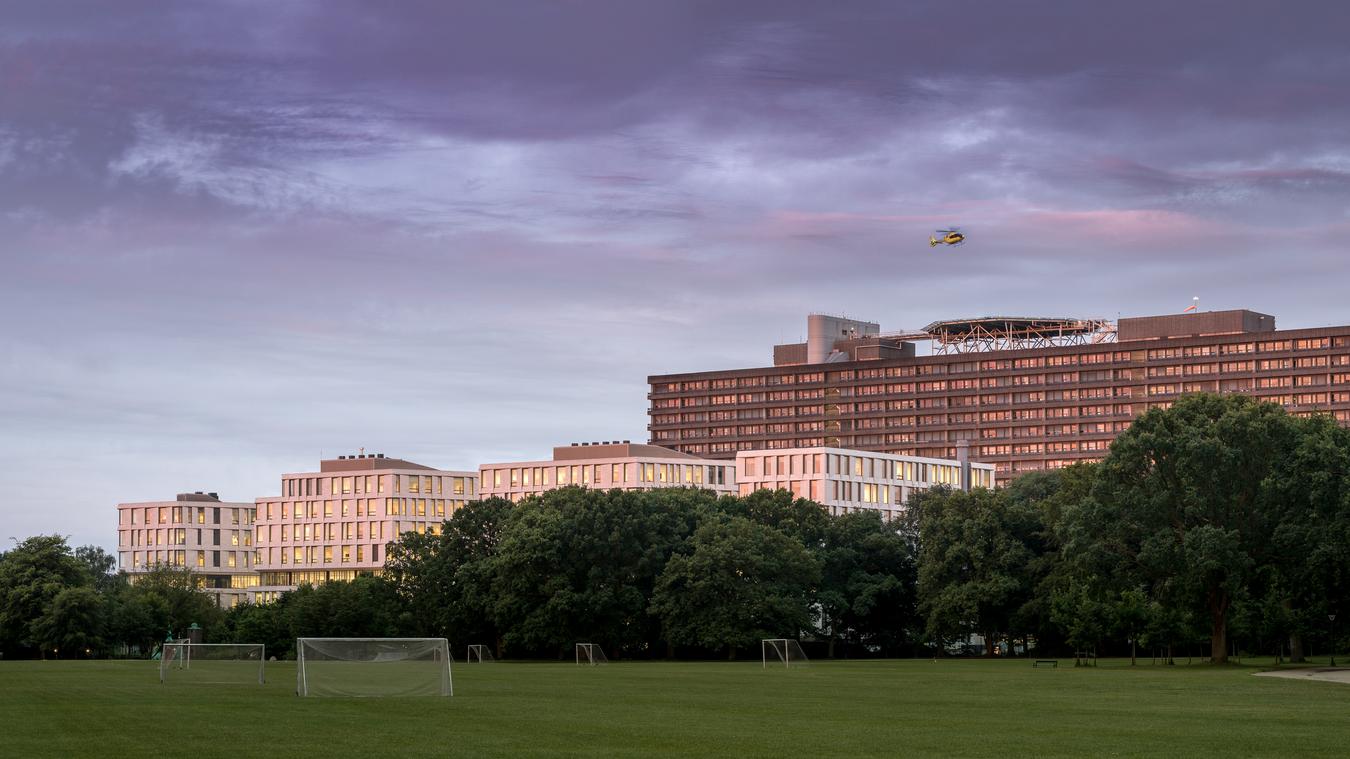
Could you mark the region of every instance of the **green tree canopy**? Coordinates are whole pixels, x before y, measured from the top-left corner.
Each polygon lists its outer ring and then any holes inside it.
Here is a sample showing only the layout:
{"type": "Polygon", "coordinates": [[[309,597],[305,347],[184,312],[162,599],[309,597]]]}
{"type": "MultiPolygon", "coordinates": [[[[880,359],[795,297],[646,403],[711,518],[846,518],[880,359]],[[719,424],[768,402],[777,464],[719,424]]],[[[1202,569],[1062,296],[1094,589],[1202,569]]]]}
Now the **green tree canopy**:
{"type": "Polygon", "coordinates": [[[1273,486],[1281,471],[1292,465],[1290,453],[1298,447],[1298,427],[1280,407],[1238,395],[1195,394],[1181,397],[1170,409],[1154,409],[1141,416],[1113,444],[1110,454],[1102,463],[1093,497],[1079,516],[1082,530],[1108,553],[1125,562],[1155,599],[1174,612],[1188,607],[1202,609],[1208,620],[1212,662],[1226,662],[1228,625],[1234,601],[1243,596],[1273,552],[1271,537],[1288,517],[1289,504],[1273,486]]]}
{"type": "Polygon", "coordinates": [[[985,636],[987,654],[992,654],[992,648],[1001,633],[1013,634],[1014,620],[1032,596],[1035,584],[1031,566],[1037,556],[1038,536],[1044,533],[1036,507],[1028,502],[1010,499],[1007,492],[981,489],[965,492],[938,489],[923,495],[910,504],[919,524],[918,590],[920,610],[926,620],[926,633],[934,642],[942,643],[977,633],[985,636]]]}
{"type": "Polygon", "coordinates": [[[775,529],[742,517],[709,518],[695,533],[689,543],[689,553],[672,556],[661,575],[651,602],[651,613],[660,619],[667,639],[676,644],[693,645],[715,650],[725,648],[731,657],[736,649],[756,645],[764,638],[795,637],[812,627],[811,601],[820,579],[820,566],[813,556],[795,539],[775,529]]]}
{"type": "Polygon", "coordinates": [[[513,508],[492,564],[493,615],[510,652],[562,652],[578,641],[600,642],[608,651],[650,652],[660,643],[660,628],[645,611],[655,583],[671,555],[684,544],[702,514],[715,507],[716,500],[711,491],[677,488],[642,493],[617,490],[601,491],[574,486],[556,489],[522,501],[513,508]]]}
{"type": "Polygon", "coordinates": [[[41,535],[28,538],[6,553],[0,564],[0,645],[9,653],[31,653],[39,650],[44,640],[34,627],[48,612],[56,598],[64,589],[91,584],[92,579],[85,565],[73,555],[64,537],[57,535],[41,535]]]}
{"type": "Polygon", "coordinates": [[[836,637],[877,646],[890,655],[896,655],[907,641],[916,622],[915,595],[916,567],[910,540],[897,531],[897,525],[885,522],[877,511],[859,511],[830,519],[826,526],[823,546],[816,553],[823,567],[818,600],[824,615],[833,656],[833,642],[836,637]]]}

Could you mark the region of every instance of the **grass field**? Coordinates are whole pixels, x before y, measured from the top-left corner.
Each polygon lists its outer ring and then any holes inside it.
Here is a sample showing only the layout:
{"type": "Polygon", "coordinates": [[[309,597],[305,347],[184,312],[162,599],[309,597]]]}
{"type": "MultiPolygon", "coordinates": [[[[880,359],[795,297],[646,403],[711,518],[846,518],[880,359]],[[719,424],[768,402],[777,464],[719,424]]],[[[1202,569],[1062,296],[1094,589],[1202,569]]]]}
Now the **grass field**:
{"type": "Polygon", "coordinates": [[[1087,756],[1251,757],[1346,756],[1350,746],[1350,685],[1251,677],[1259,666],[1130,666],[1114,660],[1096,668],[1033,669],[1027,661],[892,661],[814,662],[810,669],[765,671],[756,663],[617,663],[595,668],[553,663],[455,665],[453,698],[297,699],[294,663],[268,663],[266,686],[178,684],[159,685],[155,662],[0,662],[0,757],[190,757],[194,759],[258,757],[623,756],[851,757],[856,756],[1082,757],[1087,756]]]}

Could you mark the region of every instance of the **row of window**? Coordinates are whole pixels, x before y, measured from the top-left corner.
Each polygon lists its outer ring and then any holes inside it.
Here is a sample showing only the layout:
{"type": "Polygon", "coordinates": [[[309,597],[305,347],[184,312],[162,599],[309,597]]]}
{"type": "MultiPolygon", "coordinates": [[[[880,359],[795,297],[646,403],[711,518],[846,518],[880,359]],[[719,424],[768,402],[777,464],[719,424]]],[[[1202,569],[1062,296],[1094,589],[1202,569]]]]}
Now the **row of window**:
{"type": "Polygon", "coordinates": [[[195,538],[193,545],[234,546],[250,546],[253,534],[251,530],[231,530],[191,528],[151,528],[147,529],[119,529],[119,544],[133,546],[187,545],[190,537],[195,538]]]}
{"type": "Polygon", "coordinates": [[[1081,354],[1068,356],[1013,359],[988,359],[980,361],[907,365],[824,372],[791,373],[778,375],[762,375],[677,382],[654,383],[651,390],[656,393],[689,392],[806,384],[848,382],[862,380],[998,371],[1054,366],[1090,365],[1143,359],[1143,352],[1118,351],[1113,353],[1081,354]]]}
{"type": "MultiPolygon", "coordinates": [[[[329,581],[350,581],[360,574],[369,575],[377,572],[354,570],[306,570],[304,571],[268,571],[260,573],[260,585],[272,587],[281,586],[319,585],[329,581]]],[[[264,593],[259,593],[259,604],[264,602],[264,593]]],[[[266,600],[275,600],[273,597],[266,600]]]]}
{"type": "Polygon", "coordinates": [[[383,522],[347,521],[318,523],[263,525],[257,526],[259,547],[275,543],[323,541],[331,542],[340,540],[353,541],[367,540],[380,541],[386,538],[393,539],[397,534],[383,522]]]}
{"type": "Polygon", "coordinates": [[[623,488],[634,485],[655,484],[726,485],[729,477],[734,482],[735,473],[726,471],[731,467],[714,465],[678,464],[651,462],[623,462],[625,463],[497,468],[482,470],[481,477],[490,484],[494,491],[506,488],[562,487],[569,485],[591,485],[623,488]]]}
{"type": "Polygon", "coordinates": [[[119,521],[123,525],[183,524],[246,526],[252,522],[256,513],[252,507],[190,506],[152,506],[148,507],[119,507],[119,521]]]}
{"type": "Polygon", "coordinates": [[[474,478],[465,476],[385,474],[381,475],[355,475],[345,476],[284,478],[282,484],[282,497],[305,497],[356,494],[384,494],[387,488],[393,493],[436,495],[450,494],[454,495],[473,496],[475,487],[474,478]]]}
{"type": "Polygon", "coordinates": [[[829,382],[847,382],[859,380],[942,374],[953,374],[1131,362],[1150,360],[1316,350],[1350,346],[1350,336],[1338,336],[1172,347],[1143,350],[1084,353],[1018,358],[995,358],[976,361],[909,365],[823,372],[792,373],[656,383],[651,386],[654,393],[690,392],[829,382]]]}
{"type": "Polygon", "coordinates": [[[295,566],[310,565],[379,562],[380,544],[357,544],[299,546],[259,549],[257,561],[257,566],[295,566]]]}
{"type": "Polygon", "coordinates": [[[289,519],[293,520],[341,517],[373,517],[381,515],[390,516],[447,517],[467,501],[457,500],[414,498],[391,498],[295,501],[272,501],[261,504],[263,523],[289,519]]]}
{"type": "Polygon", "coordinates": [[[166,566],[182,568],[188,567],[189,557],[191,557],[193,567],[200,569],[224,569],[228,568],[251,569],[253,555],[252,551],[189,550],[185,549],[176,550],[154,550],[125,552],[121,554],[121,561],[124,569],[129,566],[132,571],[142,571],[157,566],[166,566]]]}

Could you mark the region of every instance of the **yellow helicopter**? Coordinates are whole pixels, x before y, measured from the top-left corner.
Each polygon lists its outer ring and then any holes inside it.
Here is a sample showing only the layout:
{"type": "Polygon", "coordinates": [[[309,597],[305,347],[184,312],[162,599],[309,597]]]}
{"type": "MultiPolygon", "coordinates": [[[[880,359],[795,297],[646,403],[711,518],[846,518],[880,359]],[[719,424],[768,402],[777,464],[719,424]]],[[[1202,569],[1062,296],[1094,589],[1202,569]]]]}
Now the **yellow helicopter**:
{"type": "Polygon", "coordinates": [[[930,247],[934,247],[939,244],[950,245],[959,245],[964,243],[966,238],[964,233],[954,227],[950,229],[938,230],[930,238],[930,247]]]}

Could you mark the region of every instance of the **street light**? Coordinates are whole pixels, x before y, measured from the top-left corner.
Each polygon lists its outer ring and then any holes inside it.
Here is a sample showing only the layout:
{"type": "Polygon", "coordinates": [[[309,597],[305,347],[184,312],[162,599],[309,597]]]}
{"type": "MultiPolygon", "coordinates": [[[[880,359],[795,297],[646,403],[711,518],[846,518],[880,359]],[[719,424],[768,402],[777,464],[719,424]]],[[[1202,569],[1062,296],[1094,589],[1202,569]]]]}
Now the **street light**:
{"type": "Polygon", "coordinates": [[[1334,655],[1335,641],[1335,632],[1334,623],[1337,615],[1333,613],[1327,614],[1331,628],[1331,643],[1330,648],[1331,652],[1330,663],[1330,667],[1335,667],[1336,663],[1334,655]]]}

